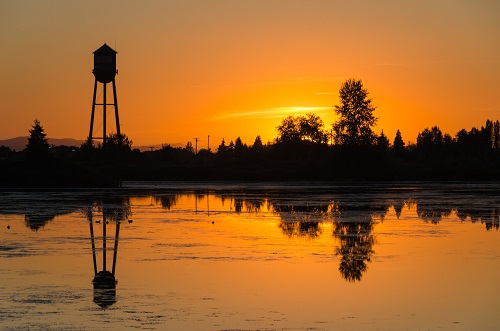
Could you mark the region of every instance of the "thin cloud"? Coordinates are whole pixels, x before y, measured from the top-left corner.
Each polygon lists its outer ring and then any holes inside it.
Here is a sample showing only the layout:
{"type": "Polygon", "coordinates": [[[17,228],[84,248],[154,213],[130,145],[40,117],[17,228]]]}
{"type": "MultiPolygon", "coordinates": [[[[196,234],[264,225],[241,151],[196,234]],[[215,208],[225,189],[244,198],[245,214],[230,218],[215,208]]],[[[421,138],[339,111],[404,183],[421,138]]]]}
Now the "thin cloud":
{"type": "Polygon", "coordinates": [[[336,95],[339,93],[337,92],[317,92],[314,94],[319,95],[336,95]]]}
{"type": "Polygon", "coordinates": [[[294,115],[310,113],[319,113],[324,112],[331,109],[332,107],[317,106],[313,107],[291,106],[293,107],[278,107],[265,109],[242,111],[240,111],[223,114],[213,117],[213,119],[218,120],[234,118],[280,118],[284,116],[292,114],[294,115]]]}

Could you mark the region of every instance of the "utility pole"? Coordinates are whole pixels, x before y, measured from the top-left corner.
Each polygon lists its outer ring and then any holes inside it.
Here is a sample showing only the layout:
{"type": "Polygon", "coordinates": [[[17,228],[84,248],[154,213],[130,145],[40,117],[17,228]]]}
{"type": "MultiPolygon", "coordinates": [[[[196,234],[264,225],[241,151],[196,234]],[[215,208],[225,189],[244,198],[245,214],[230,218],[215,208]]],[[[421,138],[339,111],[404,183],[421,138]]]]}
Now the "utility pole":
{"type": "Polygon", "coordinates": [[[208,135],[208,144],[207,148],[210,153],[210,135],[208,135]]]}
{"type": "Polygon", "coordinates": [[[195,154],[197,154],[197,148],[198,142],[200,139],[196,137],[197,138],[193,138],[194,141],[195,139],[195,154]]]}

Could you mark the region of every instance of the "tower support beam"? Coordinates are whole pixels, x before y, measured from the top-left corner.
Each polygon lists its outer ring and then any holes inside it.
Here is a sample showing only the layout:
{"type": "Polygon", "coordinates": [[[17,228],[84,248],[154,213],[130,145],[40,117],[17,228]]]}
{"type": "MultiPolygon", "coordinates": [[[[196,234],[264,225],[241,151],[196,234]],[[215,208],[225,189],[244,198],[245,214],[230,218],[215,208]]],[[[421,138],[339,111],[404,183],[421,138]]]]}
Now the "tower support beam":
{"type": "Polygon", "coordinates": [[[103,103],[97,103],[96,98],[98,85],[98,81],[96,78],[94,86],[93,98],[91,116],[90,123],[90,127],[88,139],[88,144],[91,145],[93,140],[99,139],[103,139],[103,148],[105,148],[107,139],[107,106],[114,106],[115,111],[114,111],[116,127],[116,131],[118,140],[118,144],[122,142],[122,139],[120,127],[118,107],[117,99],[116,84],[114,79],[112,80],[113,96],[113,102],[108,104],[107,97],[107,83],[101,83],[103,86],[103,103]],[[95,112],[96,106],[102,106],[103,114],[102,137],[94,137],[93,134],[94,126],[95,112]]]}
{"type": "Polygon", "coordinates": [[[119,143],[121,143],[122,137],[121,136],[119,119],[118,104],[117,100],[116,85],[115,80],[114,78],[112,82],[113,92],[113,97],[115,112],[116,127],[118,139],[119,139],[119,143]]]}
{"type": "Polygon", "coordinates": [[[90,130],[88,138],[88,145],[90,146],[92,142],[93,130],[94,119],[96,102],[97,83],[98,83],[97,79],[95,79],[93,95],[92,109],[91,113],[90,130]]]}

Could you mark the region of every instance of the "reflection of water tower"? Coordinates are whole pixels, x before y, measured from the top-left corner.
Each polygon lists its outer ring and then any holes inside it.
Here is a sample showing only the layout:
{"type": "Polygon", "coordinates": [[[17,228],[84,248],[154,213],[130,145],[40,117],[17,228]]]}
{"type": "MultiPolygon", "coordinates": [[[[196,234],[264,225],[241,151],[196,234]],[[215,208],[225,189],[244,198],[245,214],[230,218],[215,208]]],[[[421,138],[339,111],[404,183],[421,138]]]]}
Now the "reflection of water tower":
{"type": "Polygon", "coordinates": [[[116,89],[115,78],[117,73],[116,64],[116,56],[117,52],[111,48],[106,43],[94,52],[94,66],[93,73],[95,77],[91,118],[90,125],[90,130],[88,140],[89,145],[91,145],[93,139],[102,139],[104,148],[106,144],[106,117],[107,113],[106,106],[114,106],[115,111],[116,127],[118,139],[121,139],[116,89]],[[102,106],[103,114],[103,131],[102,138],[98,137],[93,137],[93,132],[95,108],[97,106],[102,106]],[[103,83],[103,103],[96,103],[96,95],[98,82],[103,83]],[[106,84],[112,82],[113,92],[113,103],[107,103],[107,97],[106,84]]]}
{"type": "Polygon", "coordinates": [[[92,282],[94,287],[94,302],[104,308],[108,307],[116,302],[116,287],[117,281],[115,277],[116,263],[118,248],[120,221],[116,221],[112,266],[111,272],[107,270],[107,236],[106,231],[107,223],[105,215],[103,211],[102,230],[102,270],[98,271],[94,233],[93,221],[91,215],[89,218],[91,241],[93,259],[94,277],[92,282]]]}

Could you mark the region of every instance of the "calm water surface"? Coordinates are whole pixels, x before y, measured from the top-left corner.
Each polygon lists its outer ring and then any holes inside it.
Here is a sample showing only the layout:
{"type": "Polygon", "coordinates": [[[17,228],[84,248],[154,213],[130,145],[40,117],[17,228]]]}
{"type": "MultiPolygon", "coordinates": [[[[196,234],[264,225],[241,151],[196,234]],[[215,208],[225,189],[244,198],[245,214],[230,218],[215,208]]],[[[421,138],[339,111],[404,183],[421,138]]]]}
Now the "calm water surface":
{"type": "Polygon", "coordinates": [[[87,190],[0,192],[0,330],[96,330],[100,329],[193,330],[497,330],[500,324],[500,231],[500,183],[460,183],[432,184],[426,183],[333,185],[320,183],[284,184],[141,183],[136,181],[116,190],[87,190]]]}

